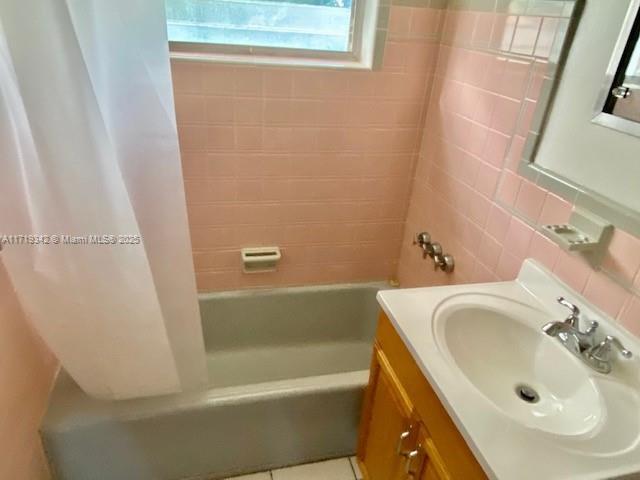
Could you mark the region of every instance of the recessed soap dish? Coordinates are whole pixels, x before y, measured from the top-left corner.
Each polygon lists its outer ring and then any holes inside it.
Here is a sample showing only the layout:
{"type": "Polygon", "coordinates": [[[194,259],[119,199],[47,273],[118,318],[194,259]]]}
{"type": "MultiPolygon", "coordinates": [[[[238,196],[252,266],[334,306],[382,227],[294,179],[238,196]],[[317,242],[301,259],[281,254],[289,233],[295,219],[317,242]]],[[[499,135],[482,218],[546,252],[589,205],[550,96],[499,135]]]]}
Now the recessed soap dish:
{"type": "Polygon", "coordinates": [[[241,248],[241,256],[243,264],[243,269],[244,273],[263,273],[276,271],[278,262],[279,262],[282,256],[279,247],[273,246],[275,247],[241,248]]]}
{"type": "Polygon", "coordinates": [[[566,250],[578,252],[582,253],[589,261],[594,266],[598,266],[606,252],[613,230],[613,226],[605,220],[587,211],[577,208],[572,213],[568,223],[564,224],[548,224],[542,226],[543,230],[547,236],[566,250]]]}

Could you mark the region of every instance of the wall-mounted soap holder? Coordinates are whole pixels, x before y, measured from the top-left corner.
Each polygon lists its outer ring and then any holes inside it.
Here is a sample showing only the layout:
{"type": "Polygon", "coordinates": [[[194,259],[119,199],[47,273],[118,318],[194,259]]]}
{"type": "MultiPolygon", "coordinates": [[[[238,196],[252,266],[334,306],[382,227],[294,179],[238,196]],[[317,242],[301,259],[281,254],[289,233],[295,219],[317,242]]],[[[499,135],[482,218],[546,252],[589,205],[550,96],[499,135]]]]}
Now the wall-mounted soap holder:
{"type": "Polygon", "coordinates": [[[278,263],[282,256],[279,247],[259,247],[255,248],[245,248],[241,249],[241,256],[243,264],[243,269],[244,273],[263,273],[276,271],[278,263]]]}
{"type": "Polygon", "coordinates": [[[580,253],[594,266],[599,266],[606,251],[613,232],[613,226],[605,220],[587,211],[577,208],[572,213],[568,223],[564,224],[550,224],[542,226],[543,230],[547,236],[566,250],[580,253]]]}

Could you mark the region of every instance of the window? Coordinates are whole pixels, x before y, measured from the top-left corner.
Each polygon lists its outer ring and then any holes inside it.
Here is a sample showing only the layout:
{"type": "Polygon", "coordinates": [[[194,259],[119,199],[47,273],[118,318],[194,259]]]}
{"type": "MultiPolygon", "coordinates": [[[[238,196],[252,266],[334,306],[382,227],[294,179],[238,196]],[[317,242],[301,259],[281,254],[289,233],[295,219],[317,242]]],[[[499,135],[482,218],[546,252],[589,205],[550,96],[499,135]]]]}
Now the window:
{"type": "Polygon", "coordinates": [[[377,16],[378,0],[165,0],[167,17],[168,35],[173,57],[259,63],[322,63],[334,66],[346,66],[370,68],[372,62],[377,16]]]}

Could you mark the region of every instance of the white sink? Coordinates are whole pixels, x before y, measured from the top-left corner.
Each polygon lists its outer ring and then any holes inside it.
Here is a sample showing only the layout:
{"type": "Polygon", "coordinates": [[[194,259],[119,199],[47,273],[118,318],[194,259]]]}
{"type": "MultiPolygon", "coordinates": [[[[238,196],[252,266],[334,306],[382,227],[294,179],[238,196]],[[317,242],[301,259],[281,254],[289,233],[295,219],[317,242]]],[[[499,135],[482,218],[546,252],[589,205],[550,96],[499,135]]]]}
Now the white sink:
{"type": "Polygon", "coordinates": [[[524,264],[517,281],[497,283],[383,291],[378,294],[378,300],[447,411],[490,478],[527,480],[606,479],[635,474],[640,479],[640,342],[533,261],[528,260],[524,264]],[[576,303],[582,311],[582,329],[594,320],[600,323],[596,339],[609,335],[617,336],[635,355],[631,360],[616,359],[610,374],[604,375],[590,368],[562,346],[558,339],[546,335],[541,329],[544,324],[565,319],[568,311],[557,304],[556,297],[561,295],[576,303]]]}
{"type": "Polygon", "coordinates": [[[463,294],[450,297],[438,306],[434,312],[432,325],[435,330],[436,343],[444,356],[457,366],[471,384],[503,413],[524,426],[559,435],[579,435],[593,430],[603,418],[604,411],[601,393],[585,368],[558,343],[531,326],[532,318],[540,319],[537,323],[547,321],[548,315],[526,305],[493,295],[463,294]]]}

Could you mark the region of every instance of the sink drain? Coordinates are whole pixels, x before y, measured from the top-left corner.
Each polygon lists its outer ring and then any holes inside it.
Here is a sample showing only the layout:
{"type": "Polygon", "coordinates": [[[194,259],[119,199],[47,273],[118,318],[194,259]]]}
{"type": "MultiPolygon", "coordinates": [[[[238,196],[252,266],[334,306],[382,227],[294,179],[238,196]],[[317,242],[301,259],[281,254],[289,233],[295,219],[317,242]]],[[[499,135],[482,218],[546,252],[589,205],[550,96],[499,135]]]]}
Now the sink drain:
{"type": "Polygon", "coordinates": [[[529,386],[525,384],[520,384],[516,386],[515,391],[519,398],[528,403],[537,403],[540,398],[536,390],[529,386]]]}

